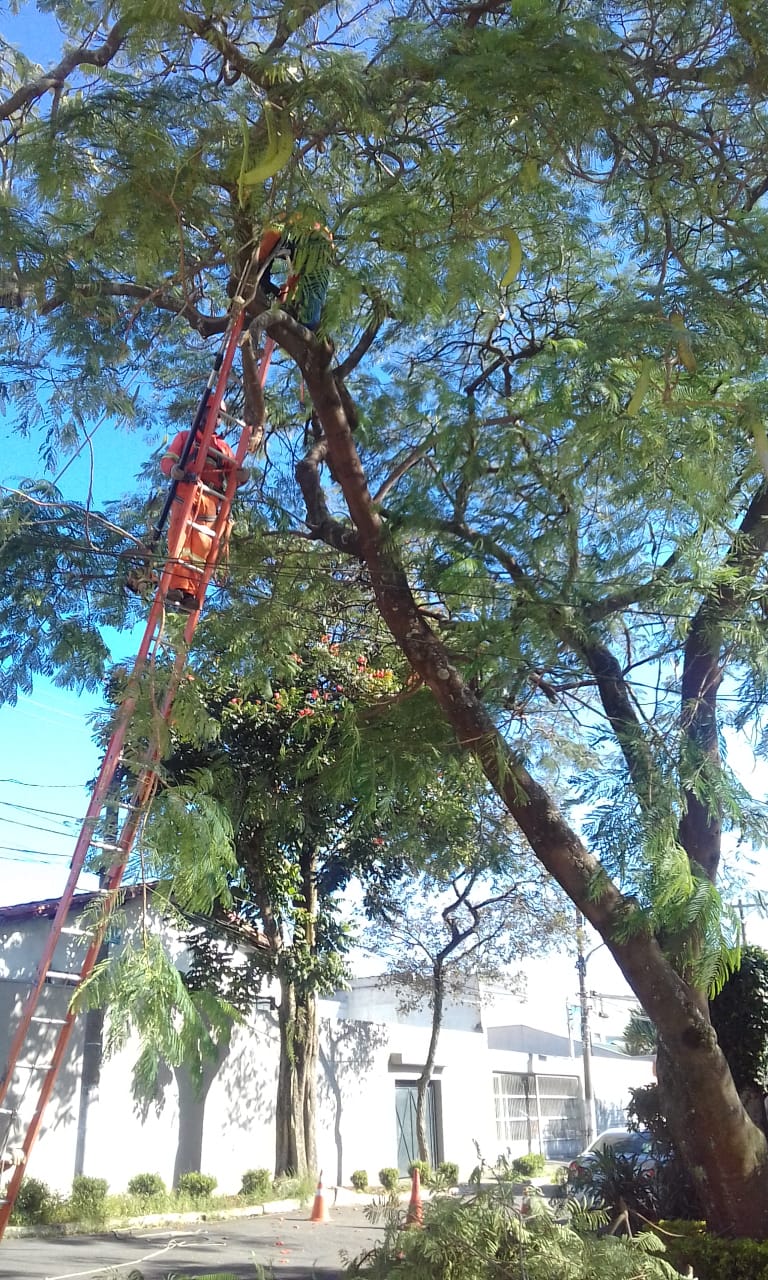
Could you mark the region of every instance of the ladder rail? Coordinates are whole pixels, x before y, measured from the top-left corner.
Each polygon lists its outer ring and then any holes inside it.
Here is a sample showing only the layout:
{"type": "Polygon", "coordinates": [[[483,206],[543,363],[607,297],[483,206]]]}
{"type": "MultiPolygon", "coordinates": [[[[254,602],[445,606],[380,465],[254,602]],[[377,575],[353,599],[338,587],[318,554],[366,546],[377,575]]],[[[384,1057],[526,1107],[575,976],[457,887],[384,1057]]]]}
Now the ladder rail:
{"type": "MultiPolygon", "coordinates": [[[[180,537],[175,540],[158,583],[141,642],[91,796],[70,863],[70,870],[33,983],[9,1048],[5,1072],[0,1083],[0,1105],[6,1099],[48,975],[89,849],[93,847],[93,834],[121,761],[121,754],[138,701],[138,685],[153,647],[162,633],[166,595],[174,561],[182,547],[196,491],[216,425],[245,317],[243,302],[237,298],[223,350],[218,356],[188,438],[190,454],[199,419],[204,418],[202,433],[189,469],[196,479],[185,496],[180,537]]],[[[156,743],[143,762],[133,788],[127,814],[113,844],[114,859],[104,878],[105,898],[101,915],[90,933],[90,942],[75,979],[73,996],[94,969],[136,835],[154,797],[159,780],[157,770],[161,747],[156,743]]],[[[233,463],[226,469],[225,485],[211,529],[212,535],[201,575],[197,608],[188,616],[161,705],[160,716],[167,722],[176,696],[207,589],[216,567],[237,487],[237,474],[251,444],[251,426],[243,425],[233,463]]],[[[24,1161],[13,1170],[0,1207],[0,1240],[4,1232],[26,1170],[26,1160],[36,1140],[75,1026],[76,1015],[70,1003],[65,1019],[55,1020],[59,1028],[51,1061],[46,1069],[34,1111],[21,1145],[24,1161]]],[[[263,388],[276,343],[267,338],[258,372],[259,385],[263,388]]],[[[13,1108],[0,1108],[12,1117],[13,1108]]],[[[167,501],[175,499],[174,485],[167,501]]]]}

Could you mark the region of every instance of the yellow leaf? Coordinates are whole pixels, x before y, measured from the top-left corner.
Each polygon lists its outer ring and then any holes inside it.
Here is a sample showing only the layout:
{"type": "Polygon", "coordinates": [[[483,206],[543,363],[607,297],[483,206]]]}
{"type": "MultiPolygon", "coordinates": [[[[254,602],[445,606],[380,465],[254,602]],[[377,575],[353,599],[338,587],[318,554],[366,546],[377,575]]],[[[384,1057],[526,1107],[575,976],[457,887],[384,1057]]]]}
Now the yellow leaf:
{"type": "Polygon", "coordinates": [[[750,424],[755,444],[755,447],[759,462],[766,477],[768,480],[768,439],[765,428],[762,423],[753,420],[750,424]]]}
{"type": "Polygon", "coordinates": [[[256,163],[246,170],[248,155],[247,126],[243,127],[245,146],[238,183],[238,191],[241,205],[247,188],[257,185],[272,177],[287,164],[292,154],[294,141],[289,116],[286,122],[269,104],[265,104],[264,115],[268,138],[266,148],[256,163]]]}
{"type": "Polygon", "coordinates": [[[524,191],[532,190],[537,184],[539,179],[539,167],[538,163],[534,158],[529,156],[523,162],[520,171],[519,177],[521,189],[524,191]]]}
{"type": "Polygon", "coordinates": [[[500,288],[507,288],[513,283],[519,274],[522,266],[522,246],[517,232],[511,228],[505,228],[499,233],[509,242],[509,261],[507,269],[500,283],[500,288]]]}
{"type": "Polygon", "coordinates": [[[677,335],[676,340],[677,355],[680,362],[687,371],[692,373],[696,371],[697,364],[690,340],[690,336],[682,312],[674,311],[670,316],[670,322],[677,335]]]}
{"type": "Polygon", "coordinates": [[[642,363],[641,371],[631,398],[625,410],[628,417],[635,417],[638,413],[650,386],[652,362],[646,358],[642,363]]]}

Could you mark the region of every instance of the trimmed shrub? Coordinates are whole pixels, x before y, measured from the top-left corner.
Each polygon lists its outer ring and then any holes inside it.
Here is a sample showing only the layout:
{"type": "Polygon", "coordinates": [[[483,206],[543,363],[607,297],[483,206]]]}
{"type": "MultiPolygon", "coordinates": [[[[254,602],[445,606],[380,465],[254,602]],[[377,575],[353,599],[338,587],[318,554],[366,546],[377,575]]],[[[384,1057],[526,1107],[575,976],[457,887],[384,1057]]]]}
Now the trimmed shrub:
{"type": "Polygon", "coordinates": [[[459,1180],[459,1168],[457,1163],[449,1161],[443,1161],[439,1163],[435,1172],[436,1177],[443,1186],[449,1187],[453,1187],[457,1185],[459,1180]]]}
{"type": "Polygon", "coordinates": [[[206,1199],[210,1197],[217,1185],[217,1181],[215,1177],[196,1171],[189,1171],[180,1176],[177,1189],[179,1194],[189,1196],[193,1199],[206,1199]]]}
{"type": "Polygon", "coordinates": [[[398,1168],[386,1167],[379,1170],[379,1179],[380,1183],[384,1189],[390,1192],[394,1192],[398,1190],[399,1186],[400,1177],[398,1168]]]}
{"type": "Polygon", "coordinates": [[[246,1198],[264,1199],[269,1195],[272,1189],[272,1177],[270,1171],[262,1168],[245,1171],[242,1177],[240,1195],[246,1198]]]}
{"type": "Polygon", "coordinates": [[[57,1201],[54,1194],[46,1183],[34,1178],[24,1178],[18,1192],[13,1211],[13,1220],[25,1224],[45,1223],[48,1209],[57,1201]]]}
{"type": "Polygon", "coordinates": [[[755,1241],[747,1239],[726,1239],[706,1234],[703,1223],[687,1221],[664,1221],[660,1226],[660,1236],[665,1245],[667,1260],[684,1274],[690,1266],[698,1280],[768,1280],[768,1241],[755,1241]]]}
{"type": "Polygon", "coordinates": [[[136,1175],[129,1180],[127,1189],[129,1194],[144,1199],[151,1199],[166,1195],[166,1186],[160,1175],[156,1173],[141,1173],[136,1175]]]}
{"type": "Polygon", "coordinates": [[[356,1170],[351,1175],[351,1184],[355,1190],[362,1192],[366,1190],[368,1185],[368,1173],[364,1170],[356,1170]]]}
{"type": "Polygon", "coordinates": [[[426,1185],[429,1183],[432,1172],[431,1167],[428,1161],[419,1160],[415,1160],[408,1166],[408,1172],[411,1177],[415,1169],[418,1169],[420,1177],[421,1184],[426,1185]]]}
{"type": "Polygon", "coordinates": [[[69,1202],[72,1218],[76,1221],[80,1221],[96,1223],[103,1222],[107,1215],[106,1200],[108,1192],[108,1183],[106,1179],[97,1178],[80,1175],[73,1179],[72,1191],[69,1202]]]}
{"type": "Polygon", "coordinates": [[[540,1176],[544,1173],[546,1162],[545,1157],[539,1153],[528,1153],[514,1159],[511,1164],[513,1174],[522,1178],[528,1178],[540,1176]]]}

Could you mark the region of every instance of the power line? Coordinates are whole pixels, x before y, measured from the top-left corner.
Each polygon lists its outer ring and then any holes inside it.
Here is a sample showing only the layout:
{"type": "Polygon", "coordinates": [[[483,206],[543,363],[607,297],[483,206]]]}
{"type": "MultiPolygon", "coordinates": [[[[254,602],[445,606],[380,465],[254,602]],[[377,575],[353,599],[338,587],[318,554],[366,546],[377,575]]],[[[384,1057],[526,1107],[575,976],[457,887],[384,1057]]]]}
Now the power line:
{"type": "MultiPolygon", "coordinates": [[[[80,820],[78,815],[31,806],[26,805],[6,800],[0,799],[0,805],[17,810],[30,813],[41,814],[76,821],[80,820]]],[[[43,785],[41,784],[29,784],[32,785],[43,785]]],[[[0,816],[0,821],[4,820],[0,816]]]]}

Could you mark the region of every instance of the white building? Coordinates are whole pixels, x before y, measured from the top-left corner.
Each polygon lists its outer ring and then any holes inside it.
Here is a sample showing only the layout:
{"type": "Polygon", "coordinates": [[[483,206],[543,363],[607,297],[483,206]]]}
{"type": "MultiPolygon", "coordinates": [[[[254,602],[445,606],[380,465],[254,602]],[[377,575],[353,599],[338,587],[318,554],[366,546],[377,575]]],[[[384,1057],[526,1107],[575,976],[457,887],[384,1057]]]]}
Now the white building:
{"type": "MultiPolygon", "coordinates": [[[[278,1038],[276,1014],[260,1007],[233,1033],[227,1053],[207,1070],[199,1096],[184,1071],[165,1070],[156,1104],[138,1104],[131,1095],[131,1073],[138,1052],[131,1045],[106,1060],[101,1051],[103,1015],[96,1011],[80,1017],[29,1165],[29,1173],[66,1192],[76,1172],[107,1178],[113,1191],[120,1191],[136,1172],[159,1172],[169,1186],[182,1172],[194,1168],[215,1176],[222,1193],[236,1192],[245,1169],[274,1166],[278,1038]]],[[[429,1126],[434,1160],[456,1161],[465,1179],[477,1163],[477,1148],[492,1163],[503,1151],[513,1156],[536,1150],[554,1158],[568,1157],[584,1145],[580,1044],[545,1031],[521,1023],[498,1026],[478,993],[447,1007],[431,1089],[429,1126]]],[[[381,1167],[398,1165],[403,1173],[414,1154],[415,1088],[429,1040],[430,1010],[425,1007],[401,1014],[394,991],[370,977],[319,1003],[321,1027],[318,1090],[318,1154],[327,1182],[349,1183],[352,1170],[365,1169],[374,1181],[381,1167]]],[[[57,900],[0,908],[0,1063],[4,1063],[15,1020],[35,972],[57,900]]],[[[595,1046],[592,1061],[599,1127],[623,1122],[629,1087],[651,1082],[652,1062],[595,1046]]],[[[31,1103],[24,1084],[45,1061],[51,1029],[38,1023],[32,1057],[16,1076],[12,1105],[18,1108],[10,1143],[17,1142],[31,1103]]],[[[141,890],[128,889],[121,935],[113,930],[110,946],[117,949],[137,929],[141,907],[141,890]]],[[[71,971],[83,939],[70,931],[61,940],[52,968],[71,971]]],[[[64,1010],[72,988],[54,983],[45,987],[45,1015],[56,1018],[64,1010]]],[[[163,933],[172,955],[181,957],[184,945],[150,905],[149,926],[163,933]]],[[[93,895],[77,896],[70,923],[73,929],[93,895]]]]}

